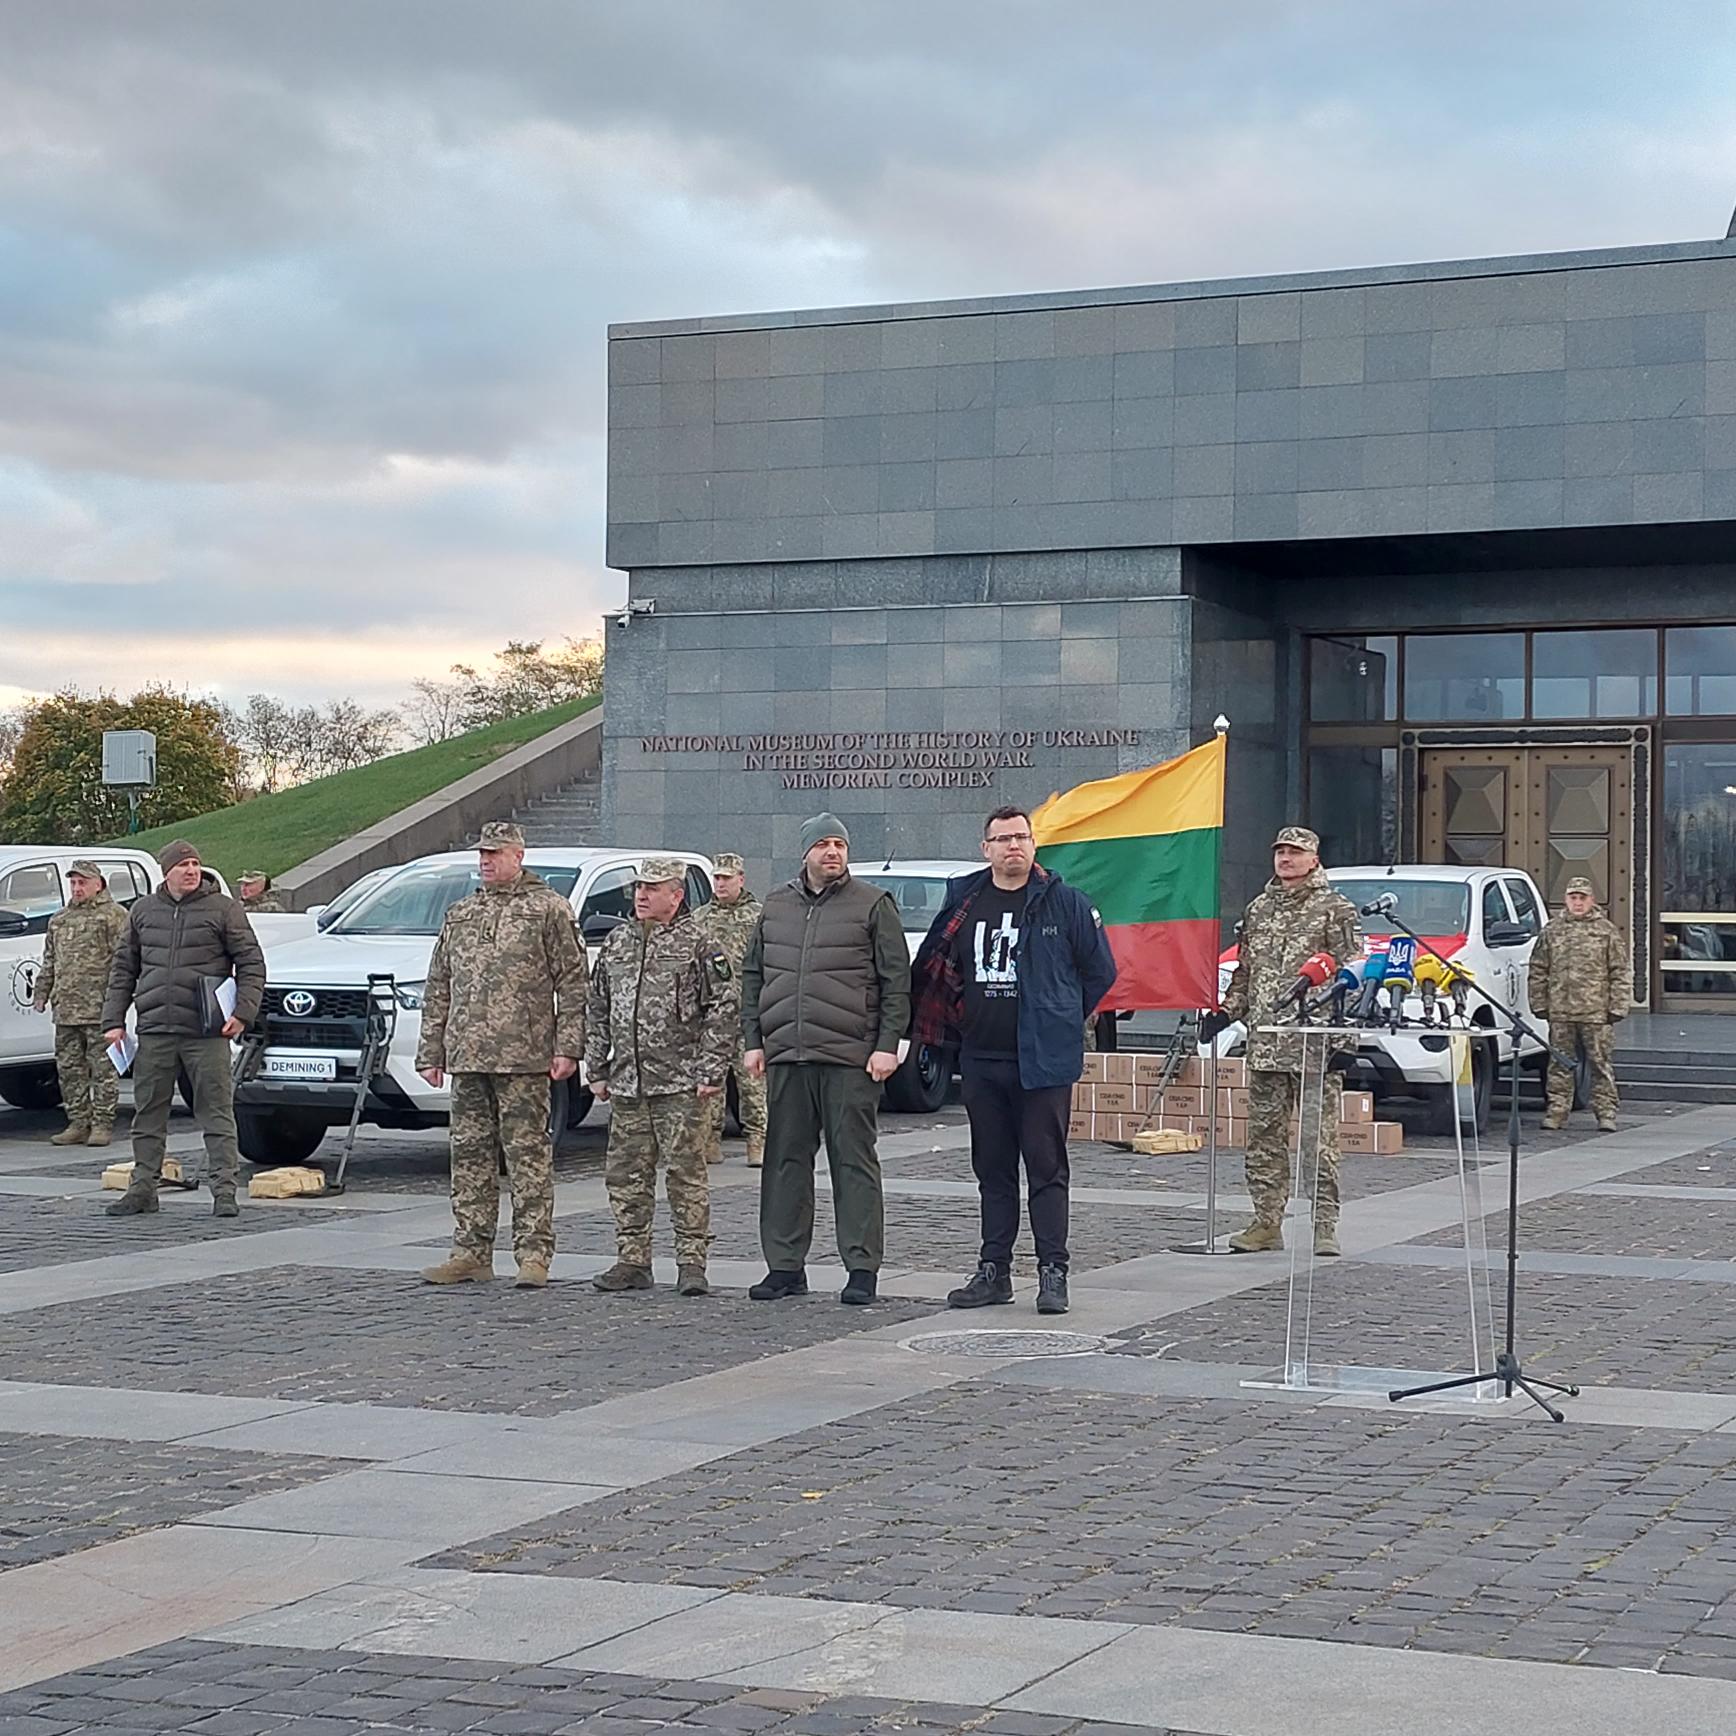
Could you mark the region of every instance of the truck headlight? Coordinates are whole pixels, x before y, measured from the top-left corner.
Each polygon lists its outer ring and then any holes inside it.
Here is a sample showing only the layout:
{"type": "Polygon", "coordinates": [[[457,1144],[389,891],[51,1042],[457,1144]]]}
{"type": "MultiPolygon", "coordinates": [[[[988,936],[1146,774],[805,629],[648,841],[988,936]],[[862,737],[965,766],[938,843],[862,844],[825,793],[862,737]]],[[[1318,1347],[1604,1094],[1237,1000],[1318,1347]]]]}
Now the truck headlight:
{"type": "Polygon", "coordinates": [[[394,985],[394,992],[400,1007],[411,1010],[419,1010],[424,1006],[425,981],[399,982],[394,985]]]}

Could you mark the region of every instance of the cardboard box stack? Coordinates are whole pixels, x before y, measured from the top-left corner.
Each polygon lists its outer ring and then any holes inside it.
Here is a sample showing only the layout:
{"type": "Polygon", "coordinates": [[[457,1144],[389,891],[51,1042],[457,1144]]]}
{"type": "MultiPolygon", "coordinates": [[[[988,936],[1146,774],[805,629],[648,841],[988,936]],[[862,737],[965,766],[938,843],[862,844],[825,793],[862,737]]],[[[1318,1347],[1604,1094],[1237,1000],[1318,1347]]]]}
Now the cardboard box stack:
{"type": "MultiPolygon", "coordinates": [[[[1161,1086],[1164,1057],[1158,1054],[1086,1054],[1084,1073],[1072,1096],[1068,1138],[1128,1145],[1143,1127],[1158,1127],[1205,1135],[1211,1126],[1206,1061],[1196,1056],[1183,1061],[1176,1082],[1161,1086]]],[[[1403,1151],[1402,1127],[1396,1122],[1376,1121],[1371,1093],[1347,1090],[1343,1093],[1338,1142],[1343,1153],[1394,1155],[1403,1151]]],[[[1247,1129],[1247,1078],[1243,1059],[1220,1059],[1217,1069],[1217,1135],[1220,1149],[1245,1148],[1247,1129]]]]}

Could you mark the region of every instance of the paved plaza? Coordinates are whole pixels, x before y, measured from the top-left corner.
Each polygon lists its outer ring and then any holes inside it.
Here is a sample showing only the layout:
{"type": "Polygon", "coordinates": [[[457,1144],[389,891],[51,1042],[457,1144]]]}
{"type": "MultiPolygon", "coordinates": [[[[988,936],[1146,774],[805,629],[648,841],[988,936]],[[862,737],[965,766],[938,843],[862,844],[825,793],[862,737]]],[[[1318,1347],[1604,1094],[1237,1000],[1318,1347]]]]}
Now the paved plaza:
{"type": "MultiPolygon", "coordinates": [[[[975,1260],[975,1198],[960,1111],[885,1122],[888,1263],[877,1308],[842,1309],[825,1191],[808,1299],[755,1305],[757,1180],[734,1141],[714,1180],[713,1297],[677,1299],[666,1213],[659,1207],[657,1292],[601,1297],[585,1281],[612,1259],[600,1115],[561,1151],[555,1277],[542,1293],[496,1284],[433,1291],[415,1280],[448,1235],[442,1136],[364,1133],[344,1196],[244,1204],[237,1223],[213,1221],[207,1196],[167,1190],[157,1217],[105,1219],[100,1159],[47,1144],[59,1119],[0,1110],[0,1736],[183,1730],[214,1736],[441,1732],[847,1736],[868,1731],[1090,1736],[1118,1729],[1230,1736],[1363,1732],[1504,1736],[1539,1713],[1582,1736],[1736,1729],[1736,1111],[1637,1106],[1614,1135],[1526,1133],[1521,1347],[1534,1373],[1582,1385],[1559,1426],[1528,1404],[1273,1387],[1294,1313],[1289,1255],[1186,1257],[1204,1229],[1204,1160],[1075,1150],[1073,1314],[1039,1322],[1027,1242],[1016,1308],[959,1316],[942,1299],[975,1260]]],[[[1405,1155],[1345,1159],[1344,1259],[1314,1268],[1307,1314],[1314,1365],[1460,1372],[1470,1351],[1458,1160],[1441,1142],[1415,1139],[1405,1155]]],[[[1505,1150],[1486,1149],[1471,1170],[1497,1256],[1505,1224],[1505,1150]]],[[[1245,1207],[1235,1158],[1223,1165],[1220,1230],[1245,1207]]]]}

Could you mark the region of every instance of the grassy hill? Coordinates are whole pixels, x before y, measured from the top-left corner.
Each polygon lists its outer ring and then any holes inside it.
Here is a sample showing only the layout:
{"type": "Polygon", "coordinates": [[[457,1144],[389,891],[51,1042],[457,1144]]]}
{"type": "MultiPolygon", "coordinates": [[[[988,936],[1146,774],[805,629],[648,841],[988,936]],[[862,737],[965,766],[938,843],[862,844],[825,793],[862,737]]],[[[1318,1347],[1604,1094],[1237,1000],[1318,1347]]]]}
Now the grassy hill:
{"type": "Polygon", "coordinates": [[[233,883],[239,872],[255,868],[278,875],[368,826],[432,794],[593,707],[595,699],[569,703],[477,730],[438,744],[394,755],[365,766],[114,842],[154,851],[173,838],[185,837],[199,847],[203,859],[233,883]]]}

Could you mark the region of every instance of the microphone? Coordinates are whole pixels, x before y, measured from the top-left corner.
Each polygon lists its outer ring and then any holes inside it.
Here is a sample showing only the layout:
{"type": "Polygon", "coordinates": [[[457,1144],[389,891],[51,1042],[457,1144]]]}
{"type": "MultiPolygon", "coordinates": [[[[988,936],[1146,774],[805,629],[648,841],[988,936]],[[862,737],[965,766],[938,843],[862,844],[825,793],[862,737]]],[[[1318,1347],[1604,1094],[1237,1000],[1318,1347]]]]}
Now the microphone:
{"type": "Polygon", "coordinates": [[[1401,933],[1393,936],[1387,947],[1384,985],[1389,1001],[1389,1016],[1394,1027],[1403,1022],[1404,1001],[1413,984],[1413,969],[1416,958],[1416,943],[1412,937],[1401,933]]]}
{"type": "Polygon", "coordinates": [[[1413,975],[1421,995],[1423,1012],[1422,1023],[1432,1025],[1435,1021],[1438,996],[1450,981],[1452,970],[1431,954],[1425,954],[1417,960],[1413,975]]]}
{"type": "Polygon", "coordinates": [[[1397,895],[1391,892],[1381,894],[1360,908],[1359,914],[1365,916],[1379,916],[1390,915],[1397,911],[1398,903],[1397,895]]]}
{"type": "Polygon", "coordinates": [[[1322,987],[1332,978],[1336,964],[1329,954],[1317,953],[1308,957],[1299,968],[1297,978],[1291,987],[1272,1008],[1273,1016],[1289,1007],[1301,1005],[1312,992],[1322,987]]]}
{"type": "Polygon", "coordinates": [[[1386,974],[1387,962],[1385,953],[1375,953],[1369,957],[1362,973],[1362,990],[1356,1004],[1355,1017],[1357,1023],[1369,1023],[1374,1017],[1378,1008],[1380,988],[1386,974]]]}
{"type": "Polygon", "coordinates": [[[1338,971],[1334,979],[1331,994],[1331,1018],[1334,1025],[1341,1025],[1345,1022],[1347,1005],[1360,992],[1366,960],[1358,958],[1349,962],[1338,971]]]}

